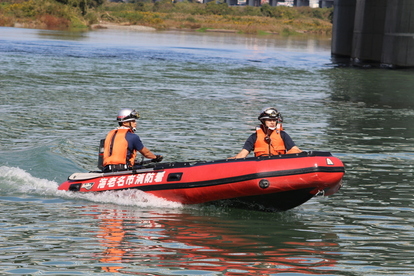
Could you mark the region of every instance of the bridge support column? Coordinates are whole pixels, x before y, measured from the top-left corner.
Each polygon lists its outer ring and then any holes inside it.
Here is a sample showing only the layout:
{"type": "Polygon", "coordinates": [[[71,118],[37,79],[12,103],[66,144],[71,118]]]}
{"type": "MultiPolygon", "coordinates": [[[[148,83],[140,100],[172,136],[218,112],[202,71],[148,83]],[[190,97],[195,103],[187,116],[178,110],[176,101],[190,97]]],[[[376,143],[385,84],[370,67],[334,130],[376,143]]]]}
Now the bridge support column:
{"type": "Polygon", "coordinates": [[[333,6],[333,4],[334,0],[321,0],[319,1],[320,5],[320,8],[329,8],[333,6]]]}
{"type": "Polygon", "coordinates": [[[224,0],[224,3],[228,4],[230,6],[239,4],[238,3],[238,1],[236,0],[224,0]]]}
{"type": "Polygon", "coordinates": [[[304,6],[309,6],[309,0],[294,0],[294,6],[299,6],[297,7],[304,6]]]}
{"type": "Polygon", "coordinates": [[[261,5],[261,4],[260,0],[247,0],[246,3],[246,5],[253,6],[257,7],[261,5]]]}
{"type": "Polygon", "coordinates": [[[332,44],[331,52],[334,57],[349,57],[353,60],[354,64],[376,63],[393,67],[414,67],[414,0],[335,0],[334,5],[334,14],[332,44]]]}
{"type": "Polygon", "coordinates": [[[389,6],[387,10],[383,44],[382,63],[393,66],[414,67],[414,1],[410,0],[396,0],[388,2],[393,2],[394,4],[389,6]]]}
{"type": "Polygon", "coordinates": [[[366,62],[378,62],[381,60],[383,39],[384,37],[384,32],[385,18],[387,6],[387,0],[359,0],[357,3],[355,19],[355,24],[353,37],[352,54],[352,58],[357,64],[359,61],[366,62]]]}
{"type": "Polygon", "coordinates": [[[331,51],[334,56],[341,56],[350,57],[352,53],[352,43],[353,39],[354,23],[356,7],[356,0],[335,0],[334,5],[333,27],[332,36],[332,40],[331,51]]]}
{"type": "Polygon", "coordinates": [[[278,0],[269,0],[269,5],[272,6],[277,6],[278,0]]]}

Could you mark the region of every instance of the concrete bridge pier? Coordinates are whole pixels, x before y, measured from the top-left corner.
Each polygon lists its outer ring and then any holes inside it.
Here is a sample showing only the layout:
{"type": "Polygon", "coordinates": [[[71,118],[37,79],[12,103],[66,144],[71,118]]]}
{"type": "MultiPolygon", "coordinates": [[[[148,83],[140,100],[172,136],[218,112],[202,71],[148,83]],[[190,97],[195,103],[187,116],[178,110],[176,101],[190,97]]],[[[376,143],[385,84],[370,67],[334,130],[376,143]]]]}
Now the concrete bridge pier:
{"type": "Polygon", "coordinates": [[[236,0],[224,0],[224,3],[228,4],[230,6],[239,4],[238,3],[238,1],[236,0]]]}
{"type": "Polygon", "coordinates": [[[376,63],[393,67],[414,67],[414,0],[335,0],[334,5],[334,15],[332,45],[332,55],[336,57],[348,57],[356,64],[376,63]]]}
{"type": "Polygon", "coordinates": [[[320,0],[319,2],[320,8],[329,8],[333,6],[333,4],[334,0],[320,0]]]}
{"type": "Polygon", "coordinates": [[[352,53],[351,57],[355,63],[363,62],[361,63],[381,62],[383,47],[385,16],[387,8],[387,0],[364,0],[362,1],[357,1],[354,30],[353,34],[352,53]]]}
{"type": "Polygon", "coordinates": [[[259,7],[261,5],[261,1],[259,0],[246,0],[246,5],[257,7],[259,7]]]}
{"type": "Polygon", "coordinates": [[[390,64],[390,65],[414,67],[414,1],[410,0],[396,0],[388,2],[398,2],[397,5],[390,6],[387,8],[385,29],[384,33],[383,50],[381,59],[384,64],[390,64]]]}
{"type": "Polygon", "coordinates": [[[277,6],[278,0],[269,0],[269,5],[272,6],[277,6]]]}
{"type": "Polygon", "coordinates": [[[294,0],[294,6],[299,6],[297,7],[304,6],[309,6],[310,2],[309,0],[294,0]]]}
{"type": "Polygon", "coordinates": [[[333,25],[332,38],[331,52],[334,56],[343,57],[351,57],[352,53],[352,46],[354,26],[355,22],[356,0],[335,0],[334,5],[333,25]]]}

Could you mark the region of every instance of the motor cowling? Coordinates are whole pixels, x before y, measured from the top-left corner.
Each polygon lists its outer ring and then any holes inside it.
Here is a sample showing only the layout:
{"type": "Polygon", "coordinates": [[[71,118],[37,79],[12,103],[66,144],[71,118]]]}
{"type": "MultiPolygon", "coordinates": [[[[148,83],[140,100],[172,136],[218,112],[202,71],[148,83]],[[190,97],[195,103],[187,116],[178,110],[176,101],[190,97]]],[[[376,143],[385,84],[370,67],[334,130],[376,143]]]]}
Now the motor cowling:
{"type": "Polygon", "coordinates": [[[98,167],[102,172],[103,168],[103,161],[104,149],[105,139],[102,139],[101,138],[99,147],[98,152],[98,167]]]}

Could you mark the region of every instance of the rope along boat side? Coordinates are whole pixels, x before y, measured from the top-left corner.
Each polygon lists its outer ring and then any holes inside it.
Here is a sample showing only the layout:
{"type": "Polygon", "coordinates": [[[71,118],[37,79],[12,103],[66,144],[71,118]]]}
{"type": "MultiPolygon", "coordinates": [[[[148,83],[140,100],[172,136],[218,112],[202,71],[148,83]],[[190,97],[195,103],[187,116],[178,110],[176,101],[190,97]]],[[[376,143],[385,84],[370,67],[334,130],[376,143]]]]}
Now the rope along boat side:
{"type": "Polygon", "coordinates": [[[342,184],[342,179],[345,172],[344,166],[340,159],[333,156],[328,152],[306,152],[266,157],[254,157],[242,159],[229,159],[194,163],[184,162],[162,163],[147,165],[138,170],[124,171],[105,173],[101,172],[75,173],[69,176],[68,180],[60,185],[58,189],[75,192],[95,192],[137,189],[171,201],[186,204],[197,204],[211,202],[228,205],[240,208],[246,208],[265,211],[281,211],[290,209],[302,204],[316,195],[322,194],[328,196],[338,191],[342,184]]]}

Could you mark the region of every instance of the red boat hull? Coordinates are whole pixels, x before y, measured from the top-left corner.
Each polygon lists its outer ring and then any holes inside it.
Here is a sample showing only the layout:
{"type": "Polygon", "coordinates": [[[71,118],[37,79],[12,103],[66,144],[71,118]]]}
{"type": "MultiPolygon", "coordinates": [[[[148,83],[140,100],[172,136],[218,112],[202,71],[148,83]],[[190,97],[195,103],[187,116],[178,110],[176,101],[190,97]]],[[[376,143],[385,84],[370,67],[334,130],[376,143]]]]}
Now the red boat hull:
{"type": "Polygon", "coordinates": [[[185,204],[196,204],[226,200],[233,206],[249,208],[253,206],[257,209],[269,211],[290,209],[305,202],[317,194],[331,195],[340,188],[345,170],[342,162],[337,158],[326,152],[306,152],[297,154],[266,157],[257,157],[242,159],[233,159],[208,162],[198,162],[194,164],[184,163],[161,163],[140,170],[111,173],[96,173],[75,174],[59,186],[59,190],[64,190],[82,192],[98,192],[112,190],[138,189],[168,200],[185,204]]]}

